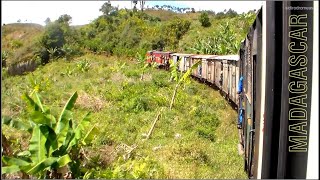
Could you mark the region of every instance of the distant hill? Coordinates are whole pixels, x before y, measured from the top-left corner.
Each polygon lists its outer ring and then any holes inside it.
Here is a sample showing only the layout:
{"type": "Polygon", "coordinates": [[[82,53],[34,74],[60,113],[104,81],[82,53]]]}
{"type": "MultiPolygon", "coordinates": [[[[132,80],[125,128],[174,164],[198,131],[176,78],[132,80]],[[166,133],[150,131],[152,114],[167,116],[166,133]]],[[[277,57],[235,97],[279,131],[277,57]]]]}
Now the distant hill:
{"type": "Polygon", "coordinates": [[[22,62],[27,61],[31,58],[32,58],[34,54],[35,48],[38,38],[44,31],[44,26],[38,24],[30,23],[14,23],[12,24],[8,24],[2,25],[1,30],[2,28],[2,38],[1,36],[2,45],[1,50],[2,48],[2,53],[6,52],[4,53],[10,54],[6,62],[8,65],[13,64],[17,62],[22,62]]]}
{"type": "Polygon", "coordinates": [[[197,12],[193,13],[190,12],[186,13],[177,13],[172,11],[162,10],[156,10],[148,9],[144,11],[147,14],[152,16],[157,17],[161,19],[161,21],[167,21],[172,20],[178,17],[184,19],[193,20],[197,20],[200,14],[200,13],[197,12]]]}

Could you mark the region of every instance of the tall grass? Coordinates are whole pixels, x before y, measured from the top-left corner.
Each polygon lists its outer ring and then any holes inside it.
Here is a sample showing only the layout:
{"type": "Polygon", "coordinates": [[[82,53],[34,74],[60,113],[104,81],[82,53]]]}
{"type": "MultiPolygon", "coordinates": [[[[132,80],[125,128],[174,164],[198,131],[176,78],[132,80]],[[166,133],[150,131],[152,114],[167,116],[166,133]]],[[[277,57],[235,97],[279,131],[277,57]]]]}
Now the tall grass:
{"type": "MultiPolygon", "coordinates": [[[[177,91],[174,109],[170,111],[168,107],[176,82],[170,82],[170,73],[150,67],[145,69],[143,81],[139,77],[141,65],[127,59],[120,59],[89,54],[67,62],[61,59],[38,68],[35,72],[23,76],[7,77],[3,78],[2,95],[2,114],[10,117],[17,118],[24,122],[29,118],[24,103],[19,97],[24,93],[31,93],[38,84],[43,91],[38,91],[44,103],[52,105],[50,110],[52,114],[58,113],[65,103],[59,100],[66,99],[75,91],[79,92],[79,96],[74,108],[76,112],[74,119],[81,119],[87,112],[91,111],[92,124],[99,124],[100,135],[94,140],[92,146],[84,151],[87,158],[85,164],[86,172],[82,172],[81,178],[246,178],[243,169],[243,160],[237,153],[236,113],[220,95],[219,93],[204,84],[200,84],[192,80],[185,88],[177,91]],[[155,126],[151,139],[143,140],[158,112],[162,108],[164,108],[163,114],[155,126]],[[77,68],[77,62],[85,59],[91,65],[87,72],[77,68]],[[50,86],[45,82],[33,84],[30,78],[35,80],[50,79],[50,86]],[[64,75],[67,69],[75,69],[68,76],[64,75]]],[[[15,152],[27,146],[26,135],[21,132],[17,132],[4,126],[3,131],[15,152]]]]}

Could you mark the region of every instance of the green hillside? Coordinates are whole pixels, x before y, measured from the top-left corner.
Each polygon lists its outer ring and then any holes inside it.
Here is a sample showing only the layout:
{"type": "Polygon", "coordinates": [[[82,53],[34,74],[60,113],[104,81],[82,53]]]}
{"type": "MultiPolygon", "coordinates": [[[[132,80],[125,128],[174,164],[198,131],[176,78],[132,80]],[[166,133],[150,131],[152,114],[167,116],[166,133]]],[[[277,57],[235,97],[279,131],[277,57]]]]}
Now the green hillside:
{"type": "Polygon", "coordinates": [[[2,56],[6,53],[8,57],[6,60],[7,65],[16,64],[14,63],[27,61],[31,59],[32,59],[36,51],[35,50],[35,46],[36,48],[37,41],[41,36],[44,31],[44,27],[40,25],[36,24],[18,23],[14,23],[16,24],[10,24],[4,25],[1,27],[2,33],[2,39],[1,37],[2,45],[2,56]]]}
{"type": "Polygon", "coordinates": [[[190,83],[185,82],[178,91],[173,108],[169,108],[176,82],[170,78],[171,73],[151,66],[145,66],[145,52],[152,49],[205,54],[237,54],[239,46],[239,41],[243,39],[255,16],[253,12],[241,14],[224,13],[214,14],[199,12],[184,14],[161,10],[147,10],[143,11],[119,10],[106,3],[102,9],[104,14],[89,24],[78,27],[69,26],[72,17],[62,14],[59,19],[44,26],[33,24],[9,24],[2,26],[2,125],[3,151],[5,155],[2,159],[4,178],[62,178],[67,171],[71,178],[93,179],[98,178],[171,178],[175,179],[202,178],[245,178],[242,156],[238,155],[237,145],[238,139],[236,124],[236,112],[218,92],[212,88],[191,79],[190,83]],[[34,72],[26,72],[22,75],[9,75],[8,70],[18,63],[33,61],[38,65],[34,72]],[[150,130],[155,120],[154,131],[150,130]]]}

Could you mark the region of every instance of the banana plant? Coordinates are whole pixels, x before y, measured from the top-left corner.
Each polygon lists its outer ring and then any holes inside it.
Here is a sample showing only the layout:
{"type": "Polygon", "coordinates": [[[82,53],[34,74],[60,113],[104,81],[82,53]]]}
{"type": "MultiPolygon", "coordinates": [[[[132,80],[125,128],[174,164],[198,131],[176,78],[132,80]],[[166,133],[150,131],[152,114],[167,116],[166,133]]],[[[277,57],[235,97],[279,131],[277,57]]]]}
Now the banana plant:
{"type": "MultiPolygon", "coordinates": [[[[41,99],[37,92],[35,92],[32,99],[27,93],[22,96],[27,105],[27,110],[30,115],[28,123],[6,117],[2,117],[2,124],[31,133],[28,150],[24,151],[12,156],[3,156],[2,161],[6,166],[2,167],[2,174],[14,173],[19,171],[29,175],[38,177],[39,178],[49,178],[48,176],[49,172],[56,175],[51,178],[58,178],[62,175],[57,174],[61,168],[78,166],[79,170],[79,153],[82,146],[86,145],[92,141],[97,129],[95,126],[91,126],[89,117],[89,113],[83,118],[77,126],[74,125],[72,110],[78,96],[76,92],[72,95],[65,105],[59,117],[56,117],[50,113],[50,109],[47,108],[42,104],[41,99]]],[[[73,173],[72,168],[71,171],[73,173]]]]}
{"type": "Polygon", "coordinates": [[[144,75],[145,71],[148,66],[148,64],[146,62],[146,52],[144,51],[140,51],[142,52],[137,52],[136,55],[136,59],[138,63],[142,68],[141,69],[141,78],[139,79],[143,80],[144,75]]]}
{"type": "Polygon", "coordinates": [[[53,61],[54,60],[56,59],[54,59],[55,55],[55,53],[59,50],[56,48],[49,48],[50,49],[47,49],[48,54],[49,52],[49,59],[53,61]]]}
{"type": "Polygon", "coordinates": [[[178,63],[173,63],[173,61],[171,61],[170,64],[171,64],[170,69],[171,67],[171,75],[174,81],[175,80],[177,82],[174,90],[170,104],[170,110],[172,109],[178,89],[181,85],[185,85],[190,83],[191,82],[190,78],[189,78],[193,70],[198,67],[198,66],[201,62],[202,61],[197,61],[196,63],[192,65],[192,67],[188,69],[185,73],[182,73],[180,70],[180,74],[177,69],[178,65],[178,63]]]}
{"type": "Polygon", "coordinates": [[[85,72],[87,72],[90,68],[91,64],[90,63],[87,59],[84,59],[82,60],[77,63],[77,67],[80,71],[85,72]]]}

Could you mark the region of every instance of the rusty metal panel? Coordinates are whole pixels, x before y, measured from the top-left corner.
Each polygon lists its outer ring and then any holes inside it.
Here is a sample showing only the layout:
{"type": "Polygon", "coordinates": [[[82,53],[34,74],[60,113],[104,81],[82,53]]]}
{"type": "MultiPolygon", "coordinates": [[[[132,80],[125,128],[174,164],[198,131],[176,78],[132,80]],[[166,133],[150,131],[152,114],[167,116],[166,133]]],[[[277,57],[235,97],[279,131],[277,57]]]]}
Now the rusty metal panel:
{"type": "Polygon", "coordinates": [[[182,57],[179,62],[179,70],[183,72],[185,71],[185,59],[186,58],[182,57]]]}
{"type": "Polygon", "coordinates": [[[214,73],[216,73],[215,69],[215,65],[216,63],[214,62],[217,62],[213,60],[212,62],[211,60],[211,80],[213,81],[211,81],[214,85],[215,83],[215,78],[216,74],[214,73]]]}
{"type": "Polygon", "coordinates": [[[188,69],[192,66],[190,65],[191,63],[191,58],[185,58],[185,71],[190,70],[188,69]]]}
{"type": "Polygon", "coordinates": [[[221,61],[215,61],[215,84],[216,86],[221,88],[220,80],[221,76],[220,78],[221,75],[221,71],[222,73],[221,68],[222,66],[221,61]]]}
{"type": "Polygon", "coordinates": [[[231,99],[233,96],[232,92],[232,88],[233,84],[232,86],[233,79],[232,72],[232,65],[229,61],[228,64],[228,94],[230,97],[231,99]]]}
{"type": "Polygon", "coordinates": [[[207,61],[207,69],[206,80],[209,82],[214,83],[214,62],[212,61],[207,61]]]}
{"type": "Polygon", "coordinates": [[[236,98],[237,94],[236,93],[236,80],[237,82],[236,78],[237,80],[236,71],[236,63],[232,62],[234,63],[231,63],[231,69],[230,74],[231,72],[231,79],[230,77],[231,83],[231,93],[230,91],[231,96],[231,100],[236,103],[237,103],[236,98]]]}
{"type": "Polygon", "coordinates": [[[228,75],[229,77],[228,70],[228,64],[224,62],[223,65],[223,75],[222,88],[223,92],[228,93],[228,75]]]}
{"type": "Polygon", "coordinates": [[[202,59],[202,66],[201,64],[202,67],[201,72],[202,70],[201,75],[201,77],[204,79],[208,79],[208,73],[207,75],[208,71],[208,61],[206,59],[202,59]]]}
{"type": "Polygon", "coordinates": [[[152,63],[153,58],[152,57],[152,52],[148,52],[146,53],[147,61],[148,63],[152,63]]]}
{"type": "MultiPolygon", "coordinates": [[[[192,75],[195,75],[193,76],[198,77],[198,72],[197,74],[198,68],[196,68],[192,70],[192,75]]],[[[191,62],[190,67],[191,68],[195,63],[196,62],[194,58],[191,58],[191,62]]]]}

